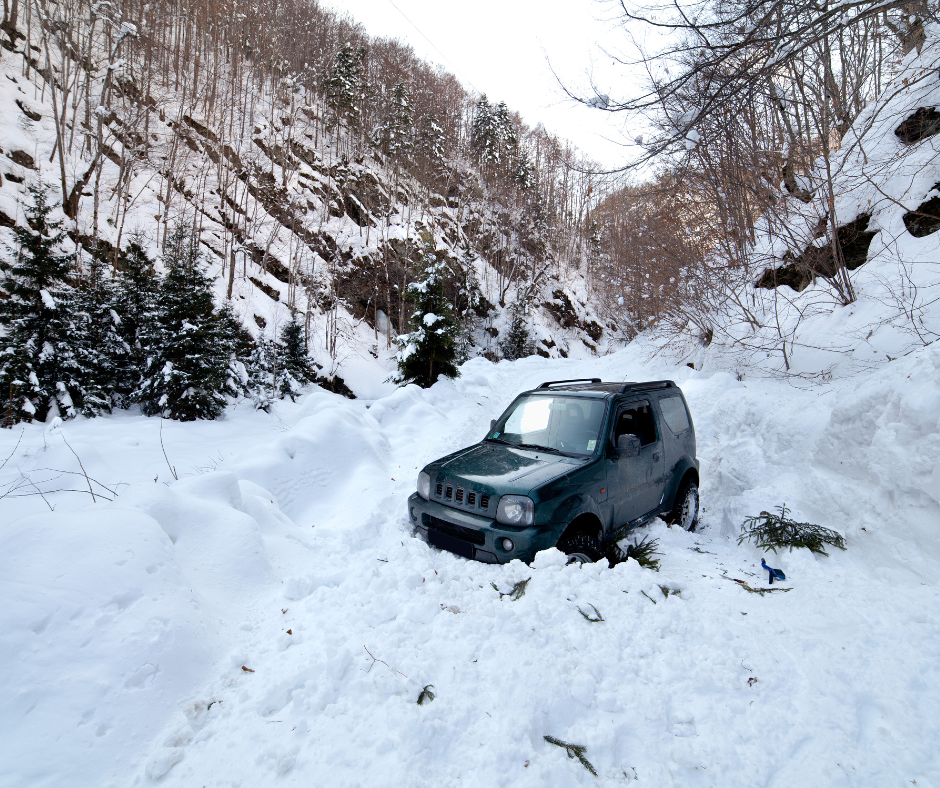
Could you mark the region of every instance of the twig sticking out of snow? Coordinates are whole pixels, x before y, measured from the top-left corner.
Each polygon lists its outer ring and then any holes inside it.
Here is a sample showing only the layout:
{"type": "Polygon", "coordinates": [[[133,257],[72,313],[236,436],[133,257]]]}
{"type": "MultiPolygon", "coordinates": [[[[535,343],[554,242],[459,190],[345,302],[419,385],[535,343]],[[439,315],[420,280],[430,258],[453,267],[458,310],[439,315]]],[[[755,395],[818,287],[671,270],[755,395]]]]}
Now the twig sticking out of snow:
{"type": "Polygon", "coordinates": [[[506,596],[510,597],[510,601],[516,601],[525,595],[527,585],[531,578],[532,577],[516,582],[510,592],[500,592],[495,583],[491,583],[491,586],[500,594],[500,598],[506,596]]]}
{"type": "Polygon", "coordinates": [[[753,588],[745,581],[735,578],[723,576],[723,579],[729,580],[738,584],[750,593],[760,594],[762,596],[769,593],[780,592],[787,592],[793,589],[791,588],[753,588]]]}
{"type": "Polygon", "coordinates": [[[4,460],[0,465],[0,470],[2,470],[9,461],[14,455],[19,446],[25,432],[25,426],[20,435],[16,444],[11,452],[4,460]]]}
{"type": "Polygon", "coordinates": [[[408,677],[384,661],[373,656],[366,646],[362,646],[372,661],[368,669],[362,672],[369,673],[374,665],[374,664],[379,663],[383,664],[395,673],[407,679],[408,677]]]}
{"type": "Polygon", "coordinates": [[[569,759],[577,759],[593,776],[597,777],[598,773],[591,763],[587,759],[585,755],[587,747],[583,745],[570,744],[549,735],[544,735],[544,740],[553,745],[566,749],[567,754],[569,759]]]}
{"type": "Polygon", "coordinates": [[[163,441],[162,436],[162,431],[163,417],[161,414],[160,429],[160,438],[161,448],[167,464],[175,481],[178,480],[178,476],[176,472],[175,467],[171,465],[166,452],[163,441]]]}
{"type": "Polygon", "coordinates": [[[88,491],[92,498],[93,502],[97,502],[91,481],[88,476],[85,470],[82,462],[79,456],[68,442],[62,433],[62,440],[76,458],[79,464],[79,466],[88,486],[88,491]]]}
{"type": "Polygon", "coordinates": [[[594,612],[594,617],[582,610],[580,606],[578,608],[579,613],[588,621],[592,623],[597,623],[606,621],[594,605],[589,603],[589,605],[594,612]]]}

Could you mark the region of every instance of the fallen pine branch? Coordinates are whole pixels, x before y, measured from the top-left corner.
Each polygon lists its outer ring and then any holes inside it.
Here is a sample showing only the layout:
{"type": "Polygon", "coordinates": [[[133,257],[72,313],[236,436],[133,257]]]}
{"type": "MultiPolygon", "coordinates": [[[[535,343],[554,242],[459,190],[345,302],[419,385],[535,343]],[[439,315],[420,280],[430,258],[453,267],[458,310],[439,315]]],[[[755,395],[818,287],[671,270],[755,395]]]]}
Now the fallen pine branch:
{"type": "Polygon", "coordinates": [[[742,587],[750,593],[760,594],[762,596],[769,593],[780,592],[787,592],[793,589],[791,588],[753,588],[745,581],[735,578],[728,577],[723,575],[721,578],[734,582],[742,587]]]}
{"type": "Polygon", "coordinates": [[[583,745],[570,744],[549,735],[544,735],[544,740],[551,744],[565,749],[569,759],[576,759],[593,775],[597,777],[598,773],[591,763],[587,759],[585,755],[587,747],[583,745]]]}

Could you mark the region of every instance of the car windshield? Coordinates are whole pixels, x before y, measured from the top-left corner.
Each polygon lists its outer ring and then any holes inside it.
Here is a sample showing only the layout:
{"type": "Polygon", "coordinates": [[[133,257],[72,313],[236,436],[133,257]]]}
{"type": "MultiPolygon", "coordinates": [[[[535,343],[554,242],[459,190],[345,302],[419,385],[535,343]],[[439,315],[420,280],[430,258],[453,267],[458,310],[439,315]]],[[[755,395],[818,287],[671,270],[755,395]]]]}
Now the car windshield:
{"type": "Polygon", "coordinates": [[[519,399],[488,434],[487,439],[527,448],[538,448],[557,451],[569,454],[584,456],[593,454],[598,444],[605,410],[605,401],[600,399],[546,395],[531,395],[519,399]]]}

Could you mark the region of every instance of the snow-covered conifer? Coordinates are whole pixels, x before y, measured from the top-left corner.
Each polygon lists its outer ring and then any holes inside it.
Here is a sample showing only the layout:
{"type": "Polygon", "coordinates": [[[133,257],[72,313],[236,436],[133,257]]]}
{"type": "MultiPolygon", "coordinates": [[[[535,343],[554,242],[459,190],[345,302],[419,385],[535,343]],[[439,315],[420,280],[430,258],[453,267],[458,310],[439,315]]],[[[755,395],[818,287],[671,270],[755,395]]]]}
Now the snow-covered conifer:
{"type": "Polygon", "coordinates": [[[383,153],[396,163],[409,161],[414,153],[414,120],[410,97],[407,86],[401,82],[397,82],[392,89],[389,97],[385,120],[378,129],[377,140],[383,153]]]}
{"type": "Polygon", "coordinates": [[[316,379],[316,373],[309,355],[303,328],[295,313],[289,322],[285,323],[280,334],[280,365],[281,369],[279,387],[280,397],[288,396],[293,400],[302,387],[316,379]]]}
{"type": "Polygon", "coordinates": [[[27,186],[31,201],[24,209],[26,224],[14,227],[16,246],[7,250],[13,258],[0,260],[0,269],[7,275],[1,284],[5,296],[0,302],[0,392],[4,407],[6,425],[23,420],[45,420],[51,410],[66,418],[74,417],[81,406],[81,371],[76,354],[73,319],[73,291],[67,281],[74,261],[74,253],[62,252],[61,247],[66,237],[62,220],[52,218],[53,205],[50,201],[48,190],[42,183],[27,186]]]}
{"type": "Polygon", "coordinates": [[[143,247],[144,238],[133,234],[119,266],[115,291],[115,309],[121,319],[120,332],[129,349],[129,354],[122,369],[118,369],[116,395],[120,404],[132,401],[137,396],[147,364],[148,351],[147,342],[156,336],[156,308],[161,278],[143,247]]]}
{"type": "Polygon", "coordinates": [[[117,394],[120,378],[127,375],[131,348],[122,335],[122,320],[116,308],[115,290],[108,275],[106,263],[96,255],[89,261],[89,269],[81,279],[79,287],[74,296],[73,327],[77,360],[81,369],[81,412],[88,417],[110,413],[114,404],[123,404],[123,399],[117,394]]]}
{"type": "Polygon", "coordinates": [[[345,121],[351,128],[358,127],[361,119],[363,92],[362,78],[364,50],[361,48],[355,49],[349,42],[345,42],[337,53],[325,87],[327,103],[332,111],[335,122],[345,121]]]}
{"type": "Polygon", "coordinates": [[[511,305],[510,310],[512,319],[509,330],[505,337],[500,343],[500,347],[503,357],[508,360],[513,360],[529,356],[534,353],[534,344],[531,337],[527,316],[526,300],[522,298],[511,305]]]}
{"type": "Polygon", "coordinates": [[[215,418],[222,413],[226,403],[225,395],[229,378],[230,342],[223,334],[222,325],[214,306],[210,280],[205,273],[198,247],[198,241],[183,224],[174,227],[167,242],[163,260],[166,272],[161,283],[157,301],[157,316],[151,335],[142,337],[149,357],[139,397],[145,413],[184,421],[215,418]]]}
{"type": "Polygon", "coordinates": [[[418,136],[417,149],[420,158],[428,174],[439,174],[446,168],[445,135],[436,116],[428,115],[423,119],[418,136]]]}
{"type": "Polygon", "coordinates": [[[398,372],[394,380],[398,384],[415,383],[422,387],[429,387],[441,376],[453,378],[459,375],[456,363],[457,351],[456,342],[458,330],[453,307],[446,295],[445,286],[449,270],[442,253],[437,250],[433,236],[425,233],[421,280],[408,285],[408,295],[417,307],[411,317],[412,332],[399,337],[398,372]]]}

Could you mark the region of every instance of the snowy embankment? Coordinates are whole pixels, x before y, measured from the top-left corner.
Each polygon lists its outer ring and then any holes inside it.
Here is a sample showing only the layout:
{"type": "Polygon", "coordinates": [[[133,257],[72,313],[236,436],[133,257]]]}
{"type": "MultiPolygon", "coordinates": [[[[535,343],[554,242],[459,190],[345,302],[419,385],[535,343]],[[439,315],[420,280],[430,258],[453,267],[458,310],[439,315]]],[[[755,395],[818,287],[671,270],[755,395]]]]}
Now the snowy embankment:
{"type": "Polygon", "coordinates": [[[157,420],[127,415],[24,430],[0,431],[3,490],[20,478],[19,494],[58,487],[82,489],[86,478],[41,469],[82,473],[70,445],[90,476],[120,493],[111,504],[68,492],[27,497],[3,499],[0,529],[0,784],[14,786],[242,785],[551,786],[633,783],[652,786],[855,785],[940,785],[940,636],[937,574],[940,563],[940,350],[929,346],[866,377],[803,389],[778,381],[748,381],[646,363],[637,343],[614,355],[590,361],[469,362],[460,379],[422,391],[410,386],[369,404],[317,391],[269,416],[234,408],[219,423],[163,424],[163,457],[157,420]],[[410,536],[404,506],[421,464],[476,440],[518,391],[547,379],[582,375],[616,379],[675,378],[687,394],[698,434],[704,509],[700,533],[687,534],[657,521],[643,530],[661,541],[660,573],[636,565],[569,567],[554,550],[540,554],[534,565],[487,566],[432,550],[410,536]],[[787,575],[786,592],[753,595],[731,578],[766,588],[758,550],[735,542],[742,518],[785,502],[795,516],[845,533],[848,551],[816,558],[804,550],[771,558],[787,575]],[[597,778],[544,735],[586,746],[597,778]],[[528,577],[524,596],[514,601],[505,592],[528,577]],[[434,701],[416,703],[425,686],[433,684],[434,701]]]}

